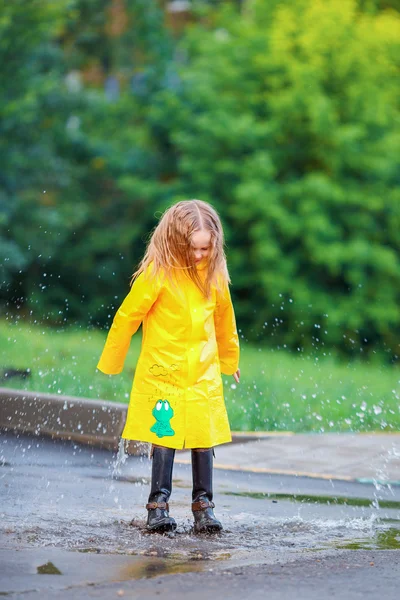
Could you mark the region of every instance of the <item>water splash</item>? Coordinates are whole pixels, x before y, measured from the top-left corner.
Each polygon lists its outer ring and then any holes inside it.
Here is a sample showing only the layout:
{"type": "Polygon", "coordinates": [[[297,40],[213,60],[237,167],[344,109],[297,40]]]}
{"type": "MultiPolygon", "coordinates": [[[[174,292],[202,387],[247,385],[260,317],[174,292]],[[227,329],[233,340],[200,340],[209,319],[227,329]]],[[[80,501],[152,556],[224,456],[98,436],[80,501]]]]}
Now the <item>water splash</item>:
{"type": "Polygon", "coordinates": [[[115,460],[113,464],[112,475],[112,479],[116,479],[120,477],[122,473],[122,468],[126,461],[128,456],[125,450],[125,441],[122,437],[119,442],[118,451],[115,460]]]}

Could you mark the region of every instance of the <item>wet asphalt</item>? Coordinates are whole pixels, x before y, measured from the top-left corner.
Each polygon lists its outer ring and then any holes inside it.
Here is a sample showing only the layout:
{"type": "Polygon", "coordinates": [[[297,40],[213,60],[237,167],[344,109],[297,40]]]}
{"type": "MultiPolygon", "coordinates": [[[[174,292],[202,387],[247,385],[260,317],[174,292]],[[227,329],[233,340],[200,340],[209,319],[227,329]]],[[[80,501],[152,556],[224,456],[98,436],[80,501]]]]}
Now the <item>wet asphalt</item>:
{"type": "Polygon", "coordinates": [[[155,597],[199,599],[211,596],[218,598],[264,597],[285,599],[322,597],[355,598],[397,598],[400,581],[400,487],[296,477],[218,470],[214,474],[216,514],[224,524],[224,532],[216,536],[194,536],[190,511],[191,481],[190,465],[176,464],[174,470],[174,489],[170,503],[171,513],[178,522],[177,532],[169,536],[151,535],[145,532],[145,513],[151,464],[147,457],[128,457],[122,465],[112,453],[75,444],[31,437],[1,434],[0,442],[0,594],[15,598],[151,598],[155,597]]]}

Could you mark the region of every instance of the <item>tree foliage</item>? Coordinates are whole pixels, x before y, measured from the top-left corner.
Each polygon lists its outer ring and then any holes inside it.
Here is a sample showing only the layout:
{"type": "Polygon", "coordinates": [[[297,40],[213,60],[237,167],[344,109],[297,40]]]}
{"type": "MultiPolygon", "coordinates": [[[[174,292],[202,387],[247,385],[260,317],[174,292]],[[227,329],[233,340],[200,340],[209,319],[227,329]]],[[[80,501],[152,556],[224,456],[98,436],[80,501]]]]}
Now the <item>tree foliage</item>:
{"type": "Polygon", "coordinates": [[[161,93],[152,106],[150,117],[159,127],[168,122],[166,133],[177,155],[177,173],[185,195],[195,194],[216,203],[228,225],[231,265],[240,321],[249,338],[273,337],[293,348],[324,343],[355,353],[381,342],[393,353],[398,352],[400,272],[400,210],[399,169],[400,141],[398,95],[400,21],[396,14],[383,12],[374,14],[359,12],[355,0],[303,1],[278,3],[271,17],[264,1],[254,2],[251,10],[239,22],[233,14],[224,14],[210,27],[194,27],[183,42],[190,58],[182,74],[181,94],[161,93]]]}
{"type": "Polygon", "coordinates": [[[53,321],[80,319],[102,324],[110,317],[110,303],[117,303],[125,292],[130,273],[141,256],[146,235],[155,224],[155,214],[177,199],[199,197],[217,206],[225,225],[238,321],[244,337],[298,349],[326,346],[351,354],[384,348],[391,358],[398,355],[400,280],[400,172],[398,162],[400,139],[398,94],[400,22],[396,1],[316,0],[258,0],[226,3],[198,2],[186,28],[176,37],[167,27],[162,5],[136,0],[82,0],[57,2],[10,2],[0,16],[0,63],[8,83],[0,92],[2,154],[0,244],[4,275],[3,298],[9,302],[20,301],[38,317],[48,313],[53,321]],[[106,91],[111,77],[115,86],[113,96],[106,91]]]}

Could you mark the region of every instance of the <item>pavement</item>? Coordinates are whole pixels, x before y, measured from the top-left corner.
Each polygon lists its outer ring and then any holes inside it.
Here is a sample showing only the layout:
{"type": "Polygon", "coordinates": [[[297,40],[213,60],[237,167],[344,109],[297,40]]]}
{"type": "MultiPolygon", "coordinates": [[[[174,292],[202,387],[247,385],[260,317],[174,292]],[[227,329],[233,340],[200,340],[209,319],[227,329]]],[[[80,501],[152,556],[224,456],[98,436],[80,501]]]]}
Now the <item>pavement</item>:
{"type": "MultiPolygon", "coordinates": [[[[253,434],[261,436],[257,440],[240,443],[240,435],[236,434],[236,443],[220,446],[215,449],[216,457],[214,466],[219,469],[243,471],[255,473],[276,474],[331,480],[355,481],[363,483],[371,483],[400,485],[400,433],[372,433],[354,434],[350,433],[306,434],[281,434],[275,433],[253,434]]],[[[183,452],[177,458],[178,462],[190,464],[190,452],[183,452]]]]}
{"type": "Polygon", "coordinates": [[[169,536],[148,535],[144,526],[151,467],[146,445],[130,445],[128,456],[119,440],[127,405],[0,389],[0,593],[16,600],[42,600],[49,597],[65,600],[122,597],[135,599],[163,597],[167,599],[202,600],[206,597],[241,599],[245,595],[264,599],[267,589],[269,600],[339,598],[349,600],[380,599],[383,591],[387,600],[397,600],[400,576],[400,433],[338,434],[298,434],[273,432],[233,433],[233,443],[215,447],[214,474],[214,500],[225,531],[217,536],[194,536],[192,527],[190,450],[176,452],[171,509],[179,528],[169,536]]]}
{"type": "MultiPolygon", "coordinates": [[[[335,466],[335,452],[323,444],[324,436],[313,437],[320,444],[321,477],[302,476],[296,469],[301,463],[289,463],[295,469],[289,474],[268,472],[268,443],[277,455],[297,441],[291,452],[305,463],[313,436],[277,436],[217,447],[214,477],[216,513],[224,525],[223,533],[216,536],[193,535],[191,511],[191,473],[187,452],[178,452],[174,472],[171,511],[178,524],[177,532],[168,536],[150,535],[145,531],[145,506],[148,497],[151,462],[147,456],[127,456],[69,441],[9,432],[0,435],[0,594],[16,600],[42,600],[49,597],[65,600],[123,597],[135,599],[163,597],[169,599],[201,600],[206,597],[239,599],[248,596],[273,599],[337,597],[348,599],[380,598],[383,590],[386,600],[397,600],[400,581],[400,485],[375,481],[361,483],[349,477],[361,472],[338,470],[339,479],[324,478],[325,465],[335,466]]],[[[398,437],[385,438],[375,447],[380,466],[393,454],[390,465],[396,464],[398,448],[398,437]]],[[[281,466],[289,470],[286,458],[281,456],[281,466]]],[[[377,435],[370,443],[377,443],[377,435]]]]}

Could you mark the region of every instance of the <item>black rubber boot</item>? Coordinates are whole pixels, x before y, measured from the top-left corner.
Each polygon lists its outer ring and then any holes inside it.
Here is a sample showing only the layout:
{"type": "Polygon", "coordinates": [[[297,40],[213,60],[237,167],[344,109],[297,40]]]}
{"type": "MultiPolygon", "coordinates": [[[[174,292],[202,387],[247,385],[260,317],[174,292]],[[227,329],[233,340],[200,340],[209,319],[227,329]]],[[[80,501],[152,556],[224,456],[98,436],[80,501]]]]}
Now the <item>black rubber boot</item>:
{"type": "Polygon", "coordinates": [[[172,489],[172,474],[175,450],[169,448],[153,446],[151,489],[147,505],[148,515],[146,527],[148,531],[163,533],[176,530],[176,521],[169,516],[169,507],[168,502],[172,489]]]}
{"type": "Polygon", "coordinates": [[[192,504],[192,510],[194,518],[194,533],[200,533],[204,532],[209,533],[219,532],[223,529],[222,524],[215,517],[213,510],[215,506],[212,500],[213,496],[212,485],[213,449],[207,449],[205,450],[192,450],[192,467],[193,481],[192,504]]]}

